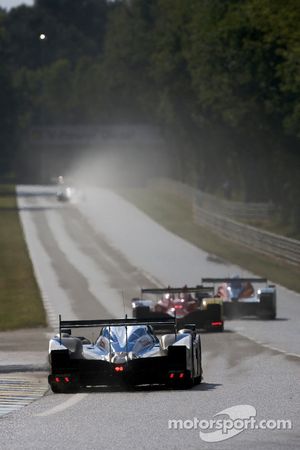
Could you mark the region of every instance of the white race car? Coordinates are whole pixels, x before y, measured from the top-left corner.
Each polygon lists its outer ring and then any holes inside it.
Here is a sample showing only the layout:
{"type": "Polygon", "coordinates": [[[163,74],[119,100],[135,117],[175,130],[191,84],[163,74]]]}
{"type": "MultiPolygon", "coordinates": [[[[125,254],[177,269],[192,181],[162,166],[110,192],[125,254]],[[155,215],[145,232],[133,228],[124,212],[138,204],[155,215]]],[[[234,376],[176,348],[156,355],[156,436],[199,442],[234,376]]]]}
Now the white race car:
{"type": "Polygon", "coordinates": [[[57,189],[56,196],[58,201],[75,203],[79,201],[84,199],[84,196],[81,190],[72,186],[72,184],[66,182],[63,176],[59,176],[58,178],[57,185],[57,189]]]}
{"type": "Polygon", "coordinates": [[[201,382],[202,378],[201,347],[200,335],[193,329],[177,329],[175,318],[141,320],[124,318],[124,319],[63,321],[59,320],[59,334],[50,339],[49,348],[50,372],[48,379],[52,392],[61,393],[79,390],[82,386],[119,385],[124,386],[160,384],[175,388],[189,388],[201,382]],[[94,343],[83,337],[71,335],[71,328],[89,328],[95,327],[100,330],[99,336],[94,343]],[[171,328],[168,333],[158,337],[154,330],[155,326],[171,328]]]}

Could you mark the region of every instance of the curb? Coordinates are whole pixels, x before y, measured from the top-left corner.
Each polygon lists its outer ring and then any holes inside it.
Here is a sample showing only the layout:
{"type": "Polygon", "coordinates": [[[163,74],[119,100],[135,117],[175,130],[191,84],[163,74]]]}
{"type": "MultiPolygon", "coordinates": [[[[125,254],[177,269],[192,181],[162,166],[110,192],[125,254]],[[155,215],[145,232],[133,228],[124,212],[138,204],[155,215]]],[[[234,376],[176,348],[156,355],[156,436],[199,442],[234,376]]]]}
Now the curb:
{"type": "Polygon", "coordinates": [[[19,364],[6,365],[0,366],[0,374],[2,373],[6,373],[27,372],[48,372],[49,370],[49,365],[50,364],[47,363],[39,365],[31,364],[27,365],[19,364]]]}

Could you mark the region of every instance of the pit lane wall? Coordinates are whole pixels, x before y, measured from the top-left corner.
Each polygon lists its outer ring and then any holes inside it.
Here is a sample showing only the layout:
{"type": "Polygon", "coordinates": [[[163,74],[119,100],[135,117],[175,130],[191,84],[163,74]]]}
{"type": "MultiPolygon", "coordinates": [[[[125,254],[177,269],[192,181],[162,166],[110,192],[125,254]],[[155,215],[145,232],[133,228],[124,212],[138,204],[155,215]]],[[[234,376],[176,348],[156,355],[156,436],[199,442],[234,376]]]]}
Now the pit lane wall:
{"type": "Polygon", "coordinates": [[[245,246],[264,254],[281,259],[289,263],[300,264],[300,241],[280,236],[243,223],[238,222],[236,219],[245,220],[261,220],[271,216],[273,206],[270,204],[259,203],[261,204],[223,201],[211,196],[183,183],[164,178],[152,180],[150,184],[164,190],[172,193],[192,203],[195,224],[208,228],[221,237],[245,246]],[[227,203],[231,203],[230,207],[227,203]]]}

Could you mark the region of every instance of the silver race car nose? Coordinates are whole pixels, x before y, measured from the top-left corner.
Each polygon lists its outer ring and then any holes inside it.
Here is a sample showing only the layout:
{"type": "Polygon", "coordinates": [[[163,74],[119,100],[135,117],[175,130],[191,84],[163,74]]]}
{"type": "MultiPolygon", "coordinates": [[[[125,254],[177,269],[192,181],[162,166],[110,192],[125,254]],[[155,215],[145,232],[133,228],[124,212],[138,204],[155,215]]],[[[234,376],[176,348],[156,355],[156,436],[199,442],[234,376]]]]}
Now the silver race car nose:
{"type": "Polygon", "coordinates": [[[120,352],[113,354],[111,358],[111,362],[117,364],[121,364],[126,363],[128,359],[128,355],[124,352],[120,352]]]}

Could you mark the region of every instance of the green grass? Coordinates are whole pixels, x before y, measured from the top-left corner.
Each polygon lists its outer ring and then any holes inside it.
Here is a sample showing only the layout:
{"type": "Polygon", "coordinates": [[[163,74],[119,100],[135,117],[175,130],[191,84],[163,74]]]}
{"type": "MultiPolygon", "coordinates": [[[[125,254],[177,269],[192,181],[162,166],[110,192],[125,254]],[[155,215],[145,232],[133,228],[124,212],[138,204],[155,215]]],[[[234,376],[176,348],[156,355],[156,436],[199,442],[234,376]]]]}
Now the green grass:
{"type": "Polygon", "coordinates": [[[15,191],[14,185],[0,184],[0,331],[43,326],[46,326],[46,318],[39,290],[34,277],[32,265],[27,251],[17,209],[15,191]]]}
{"type": "Polygon", "coordinates": [[[271,219],[260,221],[249,220],[247,221],[241,221],[251,226],[256,227],[269,232],[283,236],[289,238],[299,240],[300,238],[300,231],[293,226],[289,224],[283,224],[276,215],[271,219]]]}
{"type": "MultiPolygon", "coordinates": [[[[230,262],[238,265],[258,275],[268,278],[274,282],[285,286],[297,292],[300,292],[300,287],[299,266],[289,264],[273,258],[268,257],[245,247],[237,245],[230,241],[221,238],[207,229],[199,226],[193,222],[192,205],[176,196],[157,189],[144,188],[146,189],[127,189],[117,192],[162,225],[167,229],[178,235],[207,252],[230,262]]],[[[205,277],[205,273],[199,275],[205,277]]]]}
{"type": "MultiPolygon", "coordinates": [[[[34,277],[32,265],[26,247],[17,209],[14,185],[0,184],[0,331],[34,327],[46,326],[46,318],[37,284],[34,277]]],[[[300,286],[299,267],[286,264],[240,247],[226,240],[221,239],[209,231],[194,224],[192,220],[192,209],[190,204],[173,195],[158,190],[142,189],[128,189],[119,193],[122,195],[166,228],[206,251],[248,269],[256,274],[264,276],[300,293],[300,286]]]]}

